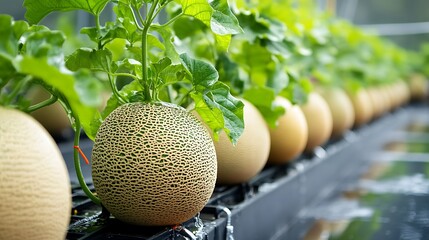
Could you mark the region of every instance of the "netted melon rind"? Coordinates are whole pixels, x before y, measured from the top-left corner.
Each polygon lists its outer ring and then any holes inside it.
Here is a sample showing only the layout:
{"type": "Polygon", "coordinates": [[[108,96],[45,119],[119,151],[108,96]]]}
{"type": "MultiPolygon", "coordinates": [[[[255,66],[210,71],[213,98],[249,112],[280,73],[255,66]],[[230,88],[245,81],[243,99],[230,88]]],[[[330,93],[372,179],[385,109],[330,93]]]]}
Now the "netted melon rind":
{"type": "Polygon", "coordinates": [[[183,109],[163,105],[136,103],[131,103],[119,107],[108,116],[100,127],[95,140],[92,155],[92,174],[96,191],[104,206],[117,218],[127,223],[150,226],[155,225],[174,225],[190,219],[202,209],[212,194],[216,181],[217,167],[215,150],[210,136],[201,123],[193,116],[183,109]]]}
{"type": "Polygon", "coordinates": [[[29,239],[65,239],[66,233],[70,219],[71,199],[70,181],[64,160],[55,142],[46,130],[35,120],[29,116],[19,111],[0,107],[0,239],[16,240],[29,239]]]}

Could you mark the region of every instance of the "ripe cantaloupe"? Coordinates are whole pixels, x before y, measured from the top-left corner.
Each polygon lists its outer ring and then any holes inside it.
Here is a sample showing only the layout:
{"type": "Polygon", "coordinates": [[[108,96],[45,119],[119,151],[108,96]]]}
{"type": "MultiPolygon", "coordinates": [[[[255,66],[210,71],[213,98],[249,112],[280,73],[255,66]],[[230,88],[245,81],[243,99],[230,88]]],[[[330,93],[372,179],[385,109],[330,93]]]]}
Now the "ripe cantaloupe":
{"type": "Polygon", "coordinates": [[[216,152],[211,137],[201,122],[194,116],[182,108],[160,103],[130,103],[121,106],[114,110],[105,120],[100,127],[95,140],[92,153],[92,177],[97,194],[100,198],[103,205],[118,219],[131,224],[151,226],[161,226],[178,224],[188,220],[197,214],[206,204],[214,190],[217,172],[216,152]]]}
{"type": "Polygon", "coordinates": [[[245,126],[244,132],[239,139],[238,143],[234,147],[224,132],[220,133],[219,140],[214,142],[216,150],[218,162],[218,170],[217,183],[222,184],[235,184],[245,182],[249,180],[260,172],[267,162],[270,149],[270,138],[269,129],[264,119],[255,106],[245,100],[241,100],[244,104],[244,114],[243,114],[245,126]]]}
{"type": "Polygon", "coordinates": [[[355,113],[354,124],[355,127],[358,127],[370,121],[373,115],[373,108],[372,103],[370,97],[367,92],[366,89],[362,88],[355,92],[348,91],[347,93],[353,106],[353,109],[355,113]]]}
{"type": "Polygon", "coordinates": [[[331,113],[329,107],[324,99],[316,92],[313,92],[308,95],[308,101],[300,107],[305,116],[308,128],[308,140],[305,149],[307,151],[312,151],[314,148],[323,144],[328,140],[331,135],[333,126],[333,121],[331,113]]]}
{"type": "Polygon", "coordinates": [[[340,88],[328,87],[329,88],[318,89],[319,92],[324,99],[327,103],[330,109],[332,115],[333,123],[333,128],[331,138],[336,138],[341,137],[344,132],[352,127],[354,123],[355,115],[352,103],[351,102],[345,91],[340,88]]]}
{"type": "Polygon", "coordinates": [[[71,205],[71,193],[70,182],[67,169],[60,151],[50,135],[38,122],[29,116],[19,111],[0,107],[0,239],[14,240],[31,239],[64,239],[70,219],[71,205]]]}
{"type": "Polygon", "coordinates": [[[308,137],[308,128],[305,117],[299,106],[293,105],[286,99],[282,97],[277,97],[274,103],[285,108],[285,114],[278,119],[278,124],[276,128],[270,130],[271,145],[268,163],[273,164],[283,164],[291,161],[304,151],[308,137]]]}

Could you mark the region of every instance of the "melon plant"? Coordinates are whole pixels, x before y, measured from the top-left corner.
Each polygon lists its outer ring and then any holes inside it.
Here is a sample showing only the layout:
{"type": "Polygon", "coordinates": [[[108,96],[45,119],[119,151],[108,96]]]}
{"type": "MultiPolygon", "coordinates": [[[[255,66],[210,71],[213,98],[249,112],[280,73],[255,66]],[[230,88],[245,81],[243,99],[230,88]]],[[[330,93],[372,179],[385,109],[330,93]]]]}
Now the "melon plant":
{"type": "Polygon", "coordinates": [[[181,18],[193,18],[205,25],[215,33],[216,41],[227,49],[231,35],[241,30],[235,17],[227,14],[228,4],[226,0],[205,1],[201,0],[157,0],[139,1],[131,0],[71,1],[25,0],[23,5],[27,8],[26,17],[32,23],[38,22],[51,12],[56,11],[85,10],[95,17],[95,26],[82,28],[81,33],[87,35],[95,44],[78,49],[66,58],[66,67],[72,71],[88,71],[110,84],[112,95],[103,111],[93,118],[89,128],[84,128],[85,133],[94,141],[92,160],[93,169],[92,175],[97,195],[90,192],[82,179],[81,185],[90,198],[95,202],[101,204],[117,218],[128,223],[140,225],[174,225],[190,219],[200,211],[209,199],[215,186],[217,169],[215,148],[208,133],[201,122],[181,107],[194,102],[196,111],[204,122],[213,132],[215,139],[223,130],[234,145],[243,131],[243,103],[231,95],[228,86],[218,81],[218,73],[214,67],[206,62],[192,57],[186,52],[178,50],[172,43],[175,39],[175,34],[170,25],[181,18]],[[108,3],[113,5],[115,19],[111,22],[100,23],[100,15],[108,3]],[[181,10],[177,16],[157,22],[159,15],[168,5],[181,10]]]}
{"type": "MultiPolygon", "coordinates": [[[[283,163],[296,159],[304,149],[307,137],[307,126],[302,113],[297,106],[292,107],[291,105],[305,101],[309,88],[309,79],[302,78],[298,70],[299,66],[294,64],[295,60],[291,53],[297,53],[300,45],[288,36],[286,27],[276,19],[268,15],[261,14],[258,8],[252,8],[243,2],[237,3],[231,13],[237,17],[245,33],[233,35],[229,52],[216,46],[216,40],[205,26],[189,19],[184,19],[175,23],[174,28],[180,39],[178,46],[185,49],[191,49],[193,54],[206,59],[215,64],[220,74],[220,79],[231,87],[233,94],[244,99],[257,108],[270,128],[271,135],[270,140],[264,140],[258,153],[262,153],[266,143],[270,143],[270,155],[273,160],[267,162],[276,163],[283,163]],[[290,104],[278,104],[276,96],[282,96],[290,104]]],[[[251,145],[239,143],[235,148],[224,144],[217,148],[219,155],[226,156],[218,159],[219,170],[225,173],[219,175],[219,183],[239,183],[233,179],[239,179],[241,175],[237,171],[248,172],[251,166],[255,174],[261,170],[256,163],[256,153],[251,158],[244,152],[242,147],[251,145]]],[[[261,124],[260,129],[265,128],[265,124],[261,124]]],[[[176,12],[172,11],[170,15],[175,16],[176,12]]],[[[259,162],[263,162],[264,158],[260,158],[259,162]]]]}

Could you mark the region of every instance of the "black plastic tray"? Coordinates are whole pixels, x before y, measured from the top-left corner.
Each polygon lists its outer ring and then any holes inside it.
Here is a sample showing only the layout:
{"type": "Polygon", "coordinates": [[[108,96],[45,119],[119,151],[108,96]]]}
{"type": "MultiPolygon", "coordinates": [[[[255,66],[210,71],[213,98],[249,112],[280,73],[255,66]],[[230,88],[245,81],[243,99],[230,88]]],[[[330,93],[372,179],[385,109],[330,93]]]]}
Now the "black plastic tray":
{"type": "MultiPolygon", "coordinates": [[[[76,185],[77,181],[75,175],[72,158],[73,147],[72,143],[63,143],[59,145],[68,164],[71,180],[74,187],[72,217],[67,239],[226,239],[227,233],[231,233],[232,227],[234,239],[301,239],[311,226],[313,221],[299,219],[299,214],[308,207],[315,205],[323,200],[340,194],[347,184],[359,178],[362,173],[367,169],[370,159],[380,151],[391,136],[384,133],[402,128],[416,115],[422,116],[422,111],[429,114],[427,106],[408,106],[380,118],[365,126],[346,133],[342,139],[328,143],[324,148],[318,149],[315,156],[301,156],[291,164],[280,166],[268,166],[257,176],[247,183],[234,186],[217,186],[213,195],[206,207],[200,213],[199,218],[191,219],[178,228],[168,227],[146,227],[132,226],[119,222],[98,206],[93,204],[76,185]],[[228,217],[231,225],[227,228],[228,217]]],[[[92,141],[83,139],[80,147],[89,157],[92,145],[92,141]]],[[[87,182],[91,185],[90,166],[83,165],[83,171],[87,182]]]]}

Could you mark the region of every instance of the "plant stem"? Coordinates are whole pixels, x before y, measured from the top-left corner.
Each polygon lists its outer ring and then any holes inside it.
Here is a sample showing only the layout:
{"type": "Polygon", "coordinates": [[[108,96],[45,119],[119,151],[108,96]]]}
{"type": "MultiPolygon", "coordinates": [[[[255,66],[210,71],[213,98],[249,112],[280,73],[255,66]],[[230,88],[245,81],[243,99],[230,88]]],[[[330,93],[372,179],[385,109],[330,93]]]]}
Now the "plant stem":
{"type": "Polygon", "coordinates": [[[100,16],[98,13],[95,17],[95,20],[97,31],[98,48],[99,50],[103,48],[103,46],[101,40],[101,35],[100,33],[101,29],[100,20],[100,16]]]}
{"type": "Polygon", "coordinates": [[[149,102],[152,101],[151,91],[149,86],[148,69],[148,43],[147,45],[148,32],[150,28],[152,21],[153,21],[154,13],[158,4],[159,0],[154,0],[149,11],[147,17],[146,15],[146,20],[142,33],[142,73],[143,75],[142,84],[145,92],[146,98],[149,102]]]}
{"type": "Polygon", "coordinates": [[[132,74],[128,73],[109,73],[113,76],[120,76],[134,78],[132,79],[138,80],[138,77],[132,74]]]}
{"type": "MultiPolygon", "coordinates": [[[[115,79],[110,76],[115,74],[107,73],[108,78],[112,92],[121,104],[123,104],[127,102],[120,94],[116,87],[116,85],[114,80],[115,79]]],[[[109,70],[110,72],[110,69],[109,70]]]]}
{"type": "Polygon", "coordinates": [[[140,20],[142,25],[144,25],[144,22],[140,12],[138,9],[136,10],[131,6],[129,6],[130,10],[131,11],[133,16],[133,20],[139,30],[143,30],[143,26],[142,28],[139,23],[135,14],[136,11],[137,13],[137,14],[140,20]]]}
{"type": "Polygon", "coordinates": [[[58,98],[56,96],[52,95],[50,95],[52,96],[48,99],[36,104],[31,106],[27,108],[26,112],[30,113],[31,112],[35,111],[39,109],[47,106],[52,104],[56,102],[58,98]]]}
{"type": "MultiPolygon", "coordinates": [[[[136,9],[135,12],[137,12],[137,15],[139,19],[143,26],[143,27],[145,26],[145,22],[139,9],[136,9]]],[[[134,16],[134,10],[132,11],[133,13],[134,16]]],[[[137,21],[137,19],[134,20],[137,21]]],[[[143,28],[139,29],[142,30],[142,29],[143,28]]]]}
{"type": "Polygon", "coordinates": [[[167,22],[161,25],[152,25],[152,28],[163,28],[169,25],[175,21],[182,16],[183,16],[183,13],[181,13],[172,18],[167,22]]]}
{"type": "MultiPolygon", "coordinates": [[[[79,153],[78,149],[74,148],[74,163],[75,169],[79,183],[81,187],[84,192],[95,204],[100,205],[101,205],[101,201],[97,196],[93,194],[89,188],[86,183],[81,169],[79,153]]],[[[75,123],[76,127],[74,139],[74,146],[79,146],[79,143],[81,128],[80,120],[77,118],[75,118],[75,123]]]]}

